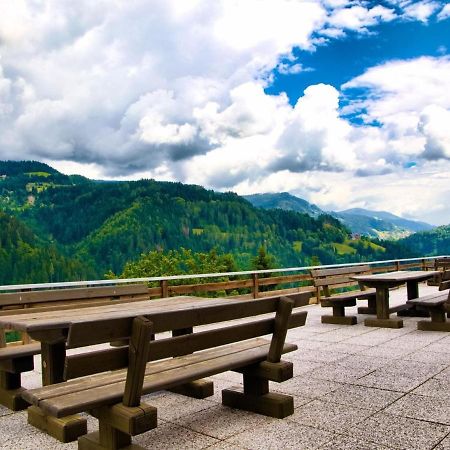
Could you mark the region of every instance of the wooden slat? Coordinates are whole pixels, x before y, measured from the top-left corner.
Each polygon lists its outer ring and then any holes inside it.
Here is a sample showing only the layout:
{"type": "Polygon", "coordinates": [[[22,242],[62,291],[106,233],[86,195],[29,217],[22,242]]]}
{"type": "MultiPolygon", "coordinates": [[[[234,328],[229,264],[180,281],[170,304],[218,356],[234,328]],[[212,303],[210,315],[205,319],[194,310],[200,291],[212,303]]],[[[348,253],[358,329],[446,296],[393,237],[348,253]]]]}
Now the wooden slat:
{"type": "MultiPolygon", "coordinates": [[[[182,303],[171,305],[168,301],[166,311],[161,308],[149,309],[142,308],[138,314],[147,315],[154,323],[154,329],[155,333],[237,319],[273,312],[276,310],[279,296],[255,300],[234,300],[218,302],[205,299],[203,308],[189,308],[189,301],[184,309],[182,303]]],[[[107,319],[100,319],[86,316],[78,323],[67,324],[70,328],[67,342],[69,348],[96,344],[126,338],[132,319],[136,314],[131,311],[127,312],[117,312],[117,319],[110,313],[107,319]]],[[[295,302],[301,305],[303,296],[309,298],[310,293],[306,292],[298,295],[295,302]]]]}
{"type": "MultiPolygon", "coordinates": [[[[211,330],[202,331],[191,334],[157,340],[150,343],[149,361],[161,359],[173,356],[178,356],[232,343],[241,340],[245,340],[274,333],[274,317],[249,323],[238,324],[211,330]]],[[[89,375],[101,371],[114,370],[125,367],[128,363],[127,354],[127,347],[108,349],[87,353],[68,356],[66,359],[65,378],[69,379],[89,375]]],[[[288,325],[289,329],[304,325],[308,312],[298,311],[291,315],[288,325]]]]}
{"type": "Polygon", "coordinates": [[[211,283],[206,283],[191,285],[168,286],[169,293],[178,295],[183,294],[190,294],[198,292],[205,292],[222,290],[231,289],[248,288],[252,286],[252,280],[235,280],[231,281],[211,283]]]}
{"type": "Polygon", "coordinates": [[[139,406],[145,369],[147,362],[149,348],[153,325],[151,321],[142,316],[133,319],[132,332],[129,346],[128,367],[124,394],[122,403],[126,406],[131,407],[139,406]]]}
{"type": "Polygon", "coordinates": [[[147,286],[142,284],[134,284],[130,285],[107,287],[75,288],[77,289],[58,289],[52,290],[9,293],[0,294],[0,306],[8,306],[13,305],[60,301],[67,300],[88,299],[110,297],[117,297],[125,295],[130,295],[147,294],[148,290],[147,286]]]}
{"type": "Polygon", "coordinates": [[[311,269],[311,273],[314,278],[328,276],[333,276],[349,274],[354,274],[366,272],[370,272],[370,266],[366,265],[362,265],[360,266],[352,266],[335,268],[323,269],[311,269]]]}
{"type": "Polygon", "coordinates": [[[447,293],[443,293],[445,294],[438,294],[440,295],[433,294],[413,299],[407,300],[407,304],[411,304],[420,306],[437,305],[445,303],[448,299],[448,297],[447,293]]]}
{"type": "MultiPolygon", "coordinates": [[[[274,328],[270,347],[267,358],[267,361],[273,363],[278,363],[280,360],[285,341],[286,336],[290,321],[294,302],[290,299],[286,297],[282,297],[279,302],[274,324],[274,328]]],[[[306,321],[306,314],[305,319],[306,321]]]]}
{"type": "MultiPolygon", "coordinates": [[[[206,351],[169,359],[148,363],[146,367],[146,375],[151,374],[158,373],[165,370],[184,366],[187,362],[194,363],[205,360],[205,354],[209,358],[217,358],[230,353],[231,348],[237,352],[246,350],[264,345],[269,345],[270,343],[267,339],[257,338],[250,340],[237,343],[222,347],[213,348],[206,351]]],[[[45,386],[36,389],[30,390],[30,395],[37,401],[62,395],[73,392],[77,392],[85,387],[87,379],[92,387],[97,387],[125,380],[126,374],[126,369],[120,369],[113,372],[99,373],[93,376],[73,379],[57,385],[45,386]]]]}
{"type": "Polygon", "coordinates": [[[317,278],[314,280],[314,284],[316,287],[329,286],[337,286],[344,287],[344,285],[351,286],[357,285],[357,282],[350,279],[350,275],[354,275],[355,274],[351,274],[348,276],[340,276],[325,278],[317,278]]]}
{"type": "MultiPolygon", "coordinates": [[[[217,358],[207,359],[193,364],[187,359],[193,355],[184,356],[186,362],[184,366],[145,376],[143,387],[143,394],[171,388],[201,378],[209,376],[228,370],[232,370],[247,365],[254,364],[265,359],[270,346],[267,344],[243,351],[234,352],[217,358]]],[[[87,386],[74,393],[38,401],[32,395],[32,389],[25,394],[26,399],[39,406],[45,411],[56,417],[62,417],[79,412],[86,411],[107,404],[113,404],[121,401],[124,389],[124,381],[89,389],[90,382],[87,380],[87,386]]],[[[286,344],[282,352],[293,351],[298,347],[292,344],[286,344]]]]}
{"type": "Polygon", "coordinates": [[[0,361],[19,357],[35,355],[40,353],[41,347],[39,343],[33,343],[31,344],[22,345],[14,346],[9,346],[0,348],[0,361]]]}

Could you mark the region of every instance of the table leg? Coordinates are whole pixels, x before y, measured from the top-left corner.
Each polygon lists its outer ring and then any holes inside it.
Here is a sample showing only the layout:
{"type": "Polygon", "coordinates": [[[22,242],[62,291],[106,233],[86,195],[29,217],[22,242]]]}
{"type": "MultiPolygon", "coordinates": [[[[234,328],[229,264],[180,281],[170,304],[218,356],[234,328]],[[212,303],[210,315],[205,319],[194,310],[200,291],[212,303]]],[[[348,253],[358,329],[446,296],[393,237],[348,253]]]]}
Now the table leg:
{"type": "Polygon", "coordinates": [[[389,316],[389,289],[384,287],[376,288],[376,308],[377,318],[369,318],[364,320],[365,326],[380,327],[395,328],[399,328],[403,327],[403,321],[400,319],[391,319],[389,316]]]}
{"type": "MultiPolygon", "coordinates": [[[[87,433],[87,420],[79,415],[73,415],[61,418],[56,418],[45,414],[43,410],[35,405],[28,408],[28,423],[45,432],[64,443],[70,442],[87,433]]],[[[66,351],[65,342],[49,343],[41,342],[42,371],[42,377],[43,385],[55,384],[64,381],[64,366],[66,351]]]]}
{"type": "MultiPolygon", "coordinates": [[[[409,308],[398,312],[398,316],[421,317],[429,317],[429,312],[427,311],[418,309],[415,304],[409,308]]],[[[418,282],[415,280],[407,281],[407,299],[409,300],[414,299],[419,297],[419,291],[418,282]]]]}
{"type": "MultiPolygon", "coordinates": [[[[195,398],[202,399],[212,396],[214,392],[213,382],[209,380],[205,379],[200,379],[176,387],[169,390],[176,393],[195,398]]],[[[190,327],[181,329],[173,330],[172,334],[174,337],[192,333],[194,328],[190,327]]]]}

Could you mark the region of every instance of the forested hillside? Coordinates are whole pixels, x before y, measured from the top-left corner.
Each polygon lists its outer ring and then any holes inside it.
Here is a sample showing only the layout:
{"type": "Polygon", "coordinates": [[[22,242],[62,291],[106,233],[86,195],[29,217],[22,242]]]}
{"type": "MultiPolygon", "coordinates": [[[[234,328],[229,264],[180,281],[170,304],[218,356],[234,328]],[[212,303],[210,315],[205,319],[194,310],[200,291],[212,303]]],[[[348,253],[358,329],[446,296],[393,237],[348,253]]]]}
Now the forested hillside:
{"type": "Polygon", "coordinates": [[[60,281],[89,278],[93,273],[88,266],[71,258],[62,256],[54,246],[43,242],[28,228],[14,218],[0,211],[0,284],[28,283],[42,281],[60,281]]]}
{"type": "Polygon", "coordinates": [[[401,243],[411,251],[415,256],[430,255],[436,256],[441,255],[450,255],[450,225],[438,227],[430,231],[416,233],[402,240],[401,243]]]}
{"type": "MultiPolygon", "coordinates": [[[[147,180],[131,182],[95,182],[82,177],[62,175],[47,165],[33,162],[0,163],[0,200],[4,211],[16,218],[16,223],[23,222],[33,235],[31,242],[53,255],[41,258],[68,264],[67,270],[55,274],[42,259],[30,257],[29,263],[36,265],[36,270],[7,278],[7,282],[26,281],[40,282],[58,279],[81,279],[87,277],[102,278],[107,272],[122,273],[127,262],[138,260],[141,254],[153,251],[166,252],[183,248],[195,253],[209,254],[213,249],[218,255],[228,254],[227,264],[242,270],[250,268],[261,247],[273,258],[273,264],[280,267],[384,259],[396,253],[395,257],[409,257],[409,251],[397,244],[350,238],[350,231],[334,218],[325,214],[316,218],[292,211],[258,209],[234,193],[217,193],[195,185],[147,180]]],[[[2,251],[11,253],[11,245],[7,248],[2,245],[2,251]]]]}

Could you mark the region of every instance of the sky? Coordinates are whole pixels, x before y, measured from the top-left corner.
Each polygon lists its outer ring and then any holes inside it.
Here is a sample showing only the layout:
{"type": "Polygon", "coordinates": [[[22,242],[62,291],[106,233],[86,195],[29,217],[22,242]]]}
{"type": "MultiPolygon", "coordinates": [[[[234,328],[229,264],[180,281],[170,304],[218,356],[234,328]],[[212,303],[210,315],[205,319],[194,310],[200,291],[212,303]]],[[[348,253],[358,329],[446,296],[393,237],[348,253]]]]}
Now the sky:
{"type": "Polygon", "coordinates": [[[435,0],[387,0],[378,2],[361,0],[103,0],[0,0],[0,159],[44,161],[64,173],[76,173],[97,179],[132,179],[149,178],[202,185],[213,190],[243,193],[289,192],[328,210],[341,210],[357,207],[388,212],[438,225],[450,223],[450,1],[435,0]]]}

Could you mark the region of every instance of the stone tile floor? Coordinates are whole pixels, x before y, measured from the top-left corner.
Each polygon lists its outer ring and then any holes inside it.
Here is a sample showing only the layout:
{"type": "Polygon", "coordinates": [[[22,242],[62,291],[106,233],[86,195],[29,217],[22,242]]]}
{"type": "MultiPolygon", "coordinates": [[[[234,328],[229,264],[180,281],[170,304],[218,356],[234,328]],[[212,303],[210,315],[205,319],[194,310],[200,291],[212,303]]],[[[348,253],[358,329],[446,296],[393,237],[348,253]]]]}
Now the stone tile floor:
{"type": "MultiPolygon", "coordinates": [[[[166,392],[146,396],[145,401],[158,407],[159,425],[156,429],[134,438],[134,442],[147,448],[158,449],[324,449],[328,450],[425,449],[450,450],[450,335],[444,332],[424,332],[416,330],[417,318],[404,318],[404,329],[366,328],[363,323],[364,316],[358,316],[358,325],[350,326],[320,324],[320,317],[324,310],[315,305],[307,306],[308,317],[306,326],[288,332],[288,341],[298,344],[299,350],[284,357],[294,362],[294,378],[281,384],[271,383],[272,390],[292,394],[295,400],[295,413],[287,419],[278,420],[242,411],[226,408],[221,405],[220,390],[240,383],[241,376],[230,371],[213,377],[217,392],[209,399],[197,400],[166,392]]],[[[35,450],[76,449],[77,443],[62,444],[28,425],[25,412],[13,413],[0,406],[0,449],[35,450]]],[[[39,385],[40,373],[36,371],[24,375],[24,386],[34,387],[39,385]]],[[[407,294],[405,288],[391,291],[392,304],[401,303],[407,294]]],[[[422,284],[420,290],[422,296],[437,289],[422,284]]],[[[89,416],[88,425],[90,430],[96,429],[97,421],[89,416]]]]}

